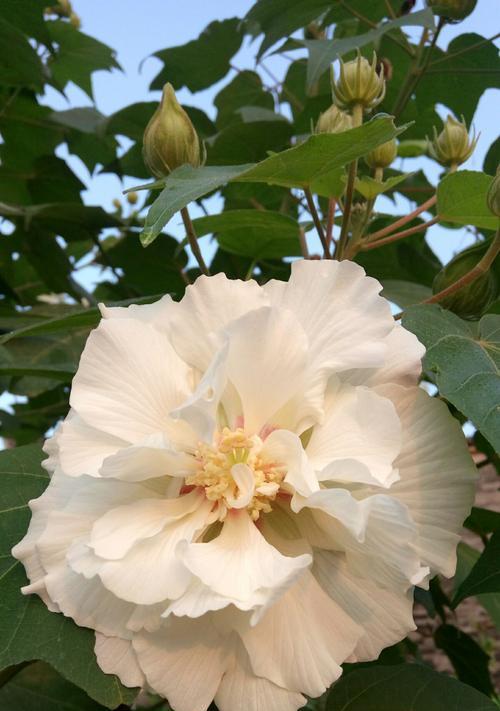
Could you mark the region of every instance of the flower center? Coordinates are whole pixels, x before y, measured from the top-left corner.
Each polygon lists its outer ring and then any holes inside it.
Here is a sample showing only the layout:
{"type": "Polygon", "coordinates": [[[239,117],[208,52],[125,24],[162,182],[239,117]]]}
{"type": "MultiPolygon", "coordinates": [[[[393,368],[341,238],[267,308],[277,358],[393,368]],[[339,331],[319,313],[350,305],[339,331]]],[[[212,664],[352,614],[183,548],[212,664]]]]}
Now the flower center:
{"type": "Polygon", "coordinates": [[[203,487],[207,498],[217,503],[219,510],[219,520],[224,520],[228,510],[232,508],[246,508],[254,521],[258,520],[261,514],[270,512],[286,473],[283,466],[266,458],[262,450],[263,442],[259,436],[248,437],[241,428],[231,430],[226,427],[216,437],[213,445],[200,442],[195,454],[198,465],[197,471],[186,478],[185,482],[187,486],[203,487]]]}

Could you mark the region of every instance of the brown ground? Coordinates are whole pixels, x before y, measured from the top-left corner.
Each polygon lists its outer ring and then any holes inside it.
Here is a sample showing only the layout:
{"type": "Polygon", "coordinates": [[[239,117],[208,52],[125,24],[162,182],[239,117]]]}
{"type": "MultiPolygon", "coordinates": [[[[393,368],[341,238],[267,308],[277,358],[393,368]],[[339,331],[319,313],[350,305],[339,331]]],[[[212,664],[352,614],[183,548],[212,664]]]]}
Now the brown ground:
{"type": "MultiPolygon", "coordinates": [[[[475,639],[491,657],[490,670],[496,689],[500,691],[500,630],[495,627],[488,614],[474,597],[465,600],[459,605],[455,613],[450,613],[447,621],[455,625],[475,639]]],[[[431,619],[424,608],[420,605],[415,606],[415,620],[418,627],[417,631],[410,636],[417,643],[425,660],[431,662],[437,670],[445,672],[452,672],[452,668],[448,658],[442,651],[436,648],[433,638],[433,631],[440,623],[439,618],[431,619]]],[[[493,467],[487,467],[481,468],[475,506],[500,511],[500,479],[493,467]]],[[[464,530],[463,540],[472,547],[482,550],[482,544],[480,538],[472,532],[464,530]]],[[[443,588],[446,592],[451,592],[453,586],[451,581],[444,581],[443,588]]]]}

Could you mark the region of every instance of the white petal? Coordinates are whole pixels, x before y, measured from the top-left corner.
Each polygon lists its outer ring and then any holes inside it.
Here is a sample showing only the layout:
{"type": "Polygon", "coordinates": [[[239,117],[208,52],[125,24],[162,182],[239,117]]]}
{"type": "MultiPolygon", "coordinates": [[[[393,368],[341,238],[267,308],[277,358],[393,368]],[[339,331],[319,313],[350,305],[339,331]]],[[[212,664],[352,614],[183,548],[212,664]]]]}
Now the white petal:
{"type": "Polygon", "coordinates": [[[251,433],[258,433],[263,426],[269,423],[274,424],[273,416],[299,392],[303,391],[304,376],[308,357],[308,342],[303,330],[291,312],[266,307],[250,312],[228,326],[229,342],[229,353],[227,365],[227,373],[241,399],[245,429],[251,433]]]}
{"type": "Polygon", "coordinates": [[[292,264],[292,273],[289,281],[284,288],[274,288],[274,281],[264,287],[274,305],[292,310],[309,338],[312,359],[316,370],[324,368],[339,372],[354,368],[369,368],[383,365],[386,349],[384,339],[393,329],[393,320],[388,302],[378,295],[382,287],[378,281],[365,275],[364,269],[352,262],[328,260],[320,261],[298,260],[292,264]]]}
{"type": "Polygon", "coordinates": [[[242,463],[239,463],[232,466],[231,470],[231,474],[238,488],[238,494],[235,498],[227,497],[227,502],[229,507],[237,509],[241,509],[246,508],[253,498],[255,489],[255,478],[252,470],[246,465],[242,463]]]}
{"type": "Polygon", "coordinates": [[[227,665],[229,649],[223,638],[212,623],[209,615],[197,620],[171,618],[157,633],[134,635],[133,644],[141,668],[151,688],[157,693],[167,698],[171,706],[177,711],[206,711],[214,696],[227,665]]]}
{"type": "Polygon", "coordinates": [[[98,305],[103,319],[115,318],[126,319],[134,319],[152,323],[157,327],[161,329],[167,329],[170,323],[171,317],[177,305],[169,295],[165,295],[157,301],[150,304],[136,305],[138,304],[131,304],[126,307],[108,307],[102,303],[98,305]]]}
{"type": "Polygon", "coordinates": [[[422,369],[421,361],[425,353],[425,348],[418,340],[416,336],[399,324],[395,324],[393,329],[386,338],[387,351],[384,365],[378,369],[354,370],[343,373],[342,379],[354,385],[366,385],[373,386],[385,383],[394,383],[406,386],[412,386],[417,385],[422,369]]]}
{"type": "Polygon", "coordinates": [[[365,387],[354,387],[345,384],[329,386],[325,403],[325,413],[323,422],[313,428],[306,450],[309,460],[316,471],[320,481],[333,481],[357,483],[366,483],[388,487],[398,478],[393,465],[401,447],[401,425],[394,406],[390,400],[382,397],[365,387]]]}
{"type": "Polygon", "coordinates": [[[222,331],[231,322],[252,310],[267,305],[267,298],[261,287],[254,281],[229,280],[223,273],[210,277],[200,276],[193,285],[187,287],[183,298],[176,308],[171,327],[172,338],[176,349],[183,359],[204,372],[223,341],[222,331]]]}
{"type": "Polygon", "coordinates": [[[172,450],[163,434],[154,434],[145,438],[139,443],[123,449],[105,459],[99,471],[100,475],[104,478],[115,478],[124,481],[141,481],[165,476],[184,477],[195,470],[195,459],[184,452],[177,452],[172,450]]]}
{"type": "Polygon", "coordinates": [[[459,423],[451,416],[445,404],[429,396],[420,388],[406,388],[395,386],[383,386],[378,389],[385,397],[391,397],[397,409],[403,425],[403,443],[401,453],[396,462],[401,478],[391,489],[391,494],[407,506],[416,525],[418,537],[415,546],[425,564],[430,566],[434,572],[439,572],[448,577],[454,575],[456,564],[456,548],[463,522],[469,512],[473,502],[477,472],[470,455],[459,423]]]}
{"type": "Polygon", "coordinates": [[[229,602],[240,601],[246,609],[249,603],[262,606],[270,599],[275,599],[289,587],[312,561],[308,554],[295,557],[285,557],[272,546],[268,544],[246,512],[231,510],[218,537],[207,543],[182,544],[178,546],[178,554],[188,569],[215,593],[228,598],[229,602]]]}
{"type": "Polygon", "coordinates": [[[255,627],[244,629],[240,633],[249,655],[251,665],[255,674],[268,679],[282,687],[315,696],[322,694],[342,673],[341,665],[352,653],[363,631],[340,606],[325,593],[309,570],[286,593],[280,600],[271,607],[255,627]]]}
{"type": "Polygon", "coordinates": [[[257,676],[253,673],[248,656],[242,646],[238,645],[237,652],[223,677],[215,697],[215,702],[219,711],[296,711],[306,703],[306,699],[299,693],[278,686],[265,678],[257,676]]]}
{"type": "Polygon", "coordinates": [[[95,477],[99,477],[99,470],[104,459],[131,444],[126,440],[90,426],[80,417],[74,411],[70,411],[69,415],[58,430],[58,458],[60,466],[66,475],[75,477],[85,474],[95,477]]]}
{"type": "Polygon", "coordinates": [[[122,684],[128,687],[140,687],[144,685],[145,678],[138,664],[137,659],[130,640],[117,637],[108,637],[96,632],[96,639],[94,649],[98,664],[104,673],[117,675],[122,684]]]}
{"type": "Polygon", "coordinates": [[[261,452],[268,460],[285,466],[287,471],[284,482],[304,496],[308,495],[319,489],[318,480],[303,449],[300,438],[295,434],[286,430],[275,430],[266,438],[261,452]]]}
{"type": "Polygon", "coordinates": [[[168,414],[190,394],[191,371],[174,351],[167,335],[149,324],[141,321],[122,319],[101,320],[100,326],[91,333],[81,357],[79,368],[73,382],[70,400],[72,406],[87,423],[103,431],[131,442],[136,442],[149,434],[162,431],[168,424],[168,414]]]}
{"type": "Polygon", "coordinates": [[[144,499],[109,510],[97,520],[92,529],[89,544],[96,554],[102,558],[113,560],[123,558],[136,542],[150,538],[158,533],[166,526],[191,513],[200,506],[204,498],[197,490],[175,499],[144,499]]]}
{"type": "Polygon", "coordinates": [[[369,661],[377,658],[383,649],[397,643],[415,628],[413,617],[413,589],[404,594],[399,590],[392,590],[381,587],[368,578],[354,575],[342,555],[332,552],[316,550],[314,560],[313,573],[325,591],[360,627],[363,633],[349,661],[369,661]]]}
{"type": "Polygon", "coordinates": [[[69,562],[75,571],[90,577],[97,573],[105,587],[120,599],[136,604],[151,605],[168,599],[176,599],[186,590],[192,576],[175,554],[175,550],[180,541],[190,541],[202,531],[209,521],[212,502],[204,501],[191,513],[165,526],[160,533],[135,543],[126,555],[119,560],[106,561],[93,555],[90,549],[86,552],[75,548],[69,562]]]}

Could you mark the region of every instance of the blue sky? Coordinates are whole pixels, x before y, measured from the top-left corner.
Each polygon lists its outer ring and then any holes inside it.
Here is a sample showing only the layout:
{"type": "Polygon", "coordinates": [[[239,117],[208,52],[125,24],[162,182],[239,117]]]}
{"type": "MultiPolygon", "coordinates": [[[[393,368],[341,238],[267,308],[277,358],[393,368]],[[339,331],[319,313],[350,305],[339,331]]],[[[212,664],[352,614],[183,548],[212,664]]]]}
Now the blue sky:
{"type": "MultiPolygon", "coordinates": [[[[160,98],[159,92],[149,92],[148,86],[161,67],[161,63],[150,55],[159,49],[184,43],[196,37],[211,20],[235,16],[243,17],[253,3],[249,0],[185,0],[181,2],[170,0],[73,0],[73,7],[82,19],[82,31],[106,43],[117,51],[117,57],[124,71],[98,72],[94,74],[94,92],[97,108],[106,115],[134,102],[160,98]]],[[[474,127],[482,132],[476,151],[465,166],[471,169],[480,170],[487,149],[498,133],[498,92],[490,90],[483,95],[474,118],[474,127]]],[[[69,157],[71,165],[89,187],[84,196],[85,202],[110,208],[113,198],[119,197],[124,186],[116,177],[108,175],[95,176],[90,180],[86,169],[77,158],[69,157]]],[[[445,47],[453,37],[464,32],[476,32],[487,37],[495,32],[491,19],[491,0],[479,0],[476,9],[464,23],[445,27],[438,43],[445,47]]],[[[428,242],[445,262],[457,251],[468,245],[472,238],[464,231],[450,231],[436,225],[428,232],[428,242]]],[[[212,99],[224,84],[230,80],[231,74],[208,90],[192,94],[185,88],[178,93],[181,102],[200,107],[213,117],[214,113],[212,99]]],[[[68,102],[51,90],[43,101],[58,109],[90,104],[88,97],[77,87],[71,86],[67,90],[68,102]]],[[[232,62],[240,68],[251,68],[254,64],[254,54],[258,44],[246,43],[232,62]]],[[[428,160],[406,160],[404,170],[413,170],[422,165],[430,178],[435,180],[440,170],[428,160]]],[[[278,75],[282,76],[284,65],[276,56],[266,62],[278,75]]],[[[182,230],[175,217],[168,228],[171,233],[181,236],[182,230]]],[[[408,203],[403,199],[395,208],[400,214],[408,210],[408,203]]],[[[381,197],[380,209],[395,210],[390,202],[381,197]]],[[[213,199],[210,208],[214,212],[220,209],[220,202],[213,199]]],[[[416,9],[424,6],[423,0],[418,0],[416,9]]],[[[94,279],[95,273],[90,272],[86,278],[94,279]]]]}

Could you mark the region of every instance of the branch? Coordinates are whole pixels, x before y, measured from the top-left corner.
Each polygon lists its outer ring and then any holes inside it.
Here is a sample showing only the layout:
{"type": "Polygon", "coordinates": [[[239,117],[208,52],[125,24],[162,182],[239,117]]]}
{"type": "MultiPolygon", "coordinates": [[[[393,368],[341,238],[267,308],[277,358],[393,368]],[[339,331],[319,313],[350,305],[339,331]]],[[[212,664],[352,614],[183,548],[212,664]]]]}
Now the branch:
{"type": "MultiPolygon", "coordinates": [[[[348,241],[348,233],[350,225],[350,220],[356,175],[357,174],[358,160],[353,160],[349,167],[347,183],[344,203],[343,216],[340,235],[335,250],[335,257],[341,261],[348,241]]],[[[363,119],[363,108],[359,103],[352,106],[352,121],[353,127],[361,126],[363,119]]]]}
{"type": "Polygon", "coordinates": [[[189,214],[188,208],[185,207],[180,210],[186,232],[187,239],[200,268],[201,272],[206,275],[210,274],[202,255],[199,245],[197,236],[189,214]]]}
{"type": "Polygon", "coordinates": [[[367,242],[360,247],[363,251],[373,249],[399,240],[425,230],[435,224],[441,219],[439,215],[429,221],[408,229],[389,236],[384,239],[380,239],[373,242],[367,242]]]}
{"type": "Polygon", "coordinates": [[[313,198],[312,194],[309,188],[304,188],[304,192],[310,213],[312,217],[314,224],[322,245],[324,252],[324,256],[327,260],[332,258],[326,239],[325,233],[318,214],[313,198]]]}
{"type": "Polygon", "coordinates": [[[336,202],[336,198],[329,198],[328,203],[327,225],[326,232],[326,240],[329,250],[333,240],[333,231],[335,220],[336,202]]]}
{"type": "Polygon", "coordinates": [[[413,211],[407,215],[402,217],[390,225],[373,233],[368,236],[368,242],[371,242],[390,234],[399,228],[409,223],[413,219],[434,205],[437,200],[437,196],[435,194],[413,211]]]}

